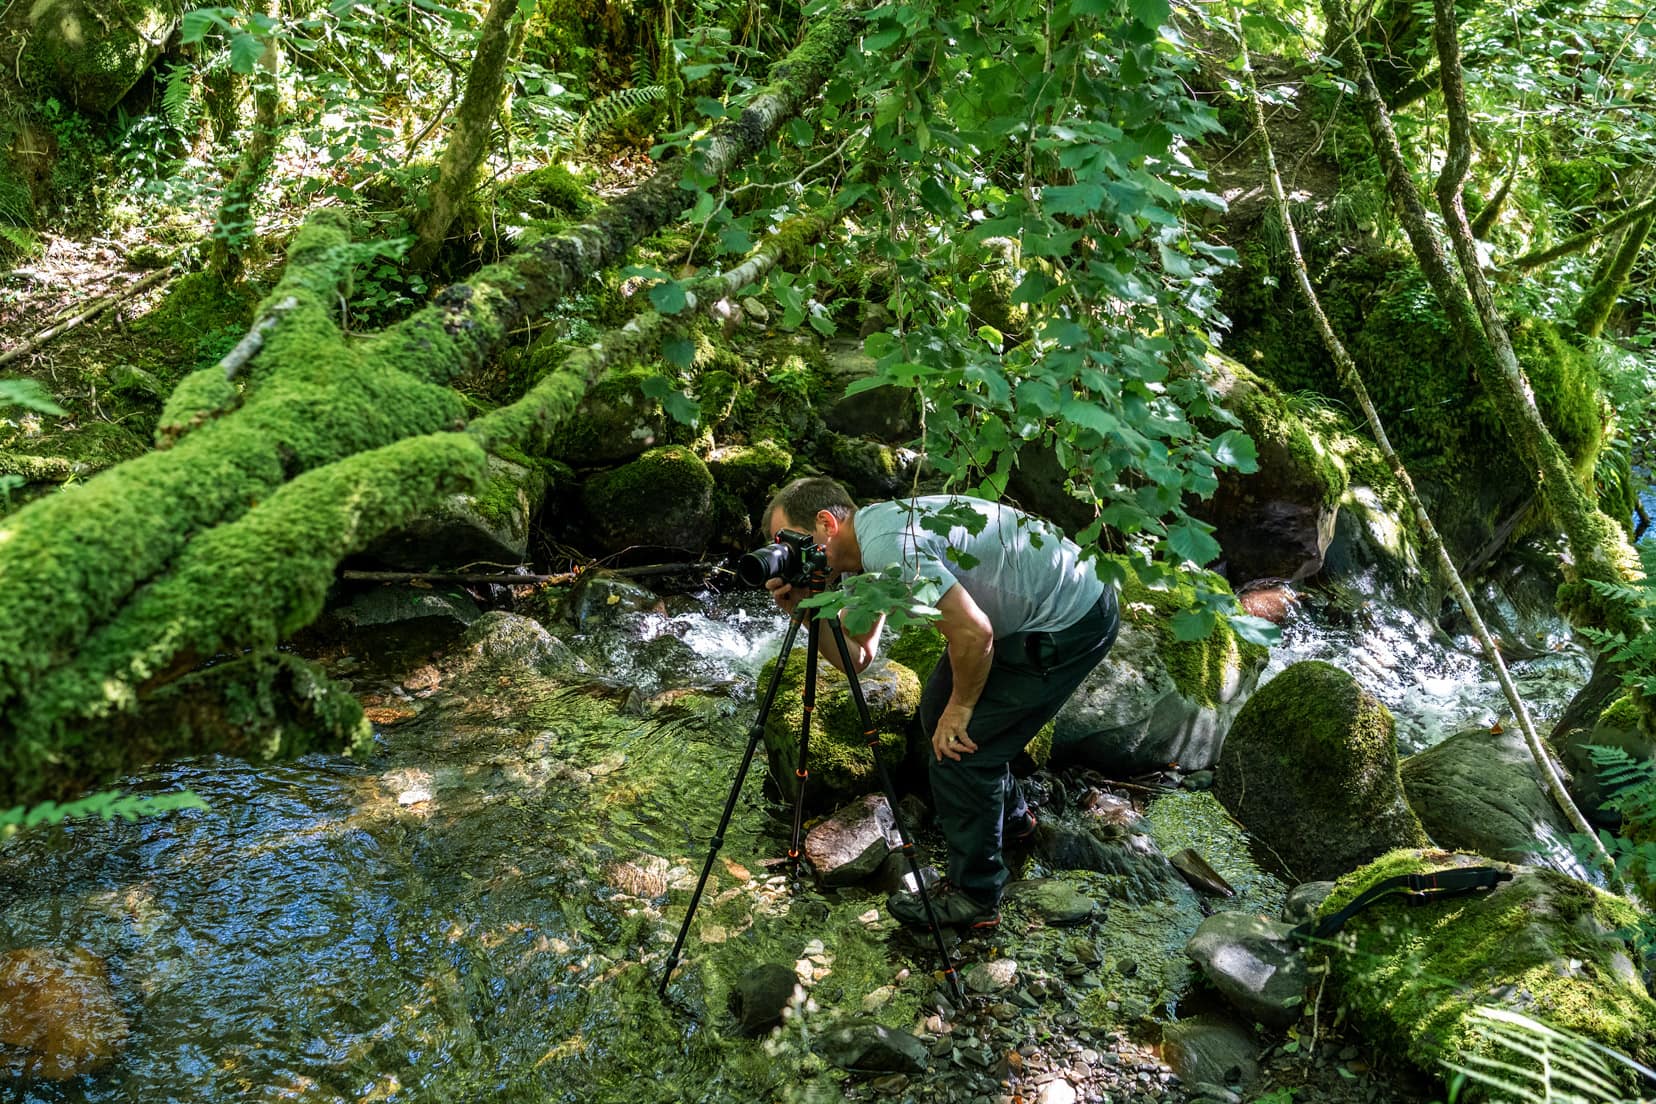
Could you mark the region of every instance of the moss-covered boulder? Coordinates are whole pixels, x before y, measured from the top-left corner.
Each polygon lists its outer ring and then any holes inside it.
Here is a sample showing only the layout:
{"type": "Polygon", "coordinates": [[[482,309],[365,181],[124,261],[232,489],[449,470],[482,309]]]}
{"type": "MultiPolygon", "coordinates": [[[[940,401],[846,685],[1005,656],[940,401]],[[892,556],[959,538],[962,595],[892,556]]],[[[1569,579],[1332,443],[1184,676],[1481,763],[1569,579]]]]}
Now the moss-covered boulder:
{"type": "MultiPolygon", "coordinates": [[[[807,755],[807,807],[814,810],[830,810],[881,788],[867,734],[856,707],[848,680],[824,661],[818,667],[816,698],[807,755]]],[[[888,771],[896,771],[905,758],[919,704],[921,683],[913,671],[902,665],[879,658],[858,676],[876,734],[880,755],[888,771]]],[[[789,656],[772,710],[766,720],[764,740],[771,776],[784,797],[791,802],[799,790],[798,770],[806,655],[803,647],[797,647],[789,656]]],[[[768,688],[774,667],[774,660],[763,667],[757,684],[768,688]]]]}
{"type": "Polygon", "coordinates": [[[1365,691],[1349,674],[1329,664],[1313,661],[1294,664],[1258,690],[1240,710],[1225,740],[1216,771],[1215,794],[1257,839],[1271,849],[1298,880],[1333,878],[1398,847],[1423,847],[1430,841],[1405,800],[1400,780],[1393,718],[1384,705],[1365,691]]]}
{"type": "MultiPolygon", "coordinates": [[[[1656,1007],[1646,992],[1626,933],[1639,917],[1631,904],[1549,870],[1513,867],[1514,878],[1488,892],[1410,908],[1398,897],[1382,900],[1351,917],[1338,939],[1351,950],[1333,949],[1328,955],[1339,1001],[1365,1035],[1440,1075],[1443,1063],[1471,1052],[1492,1056],[1488,1040],[1473,1029],[1473,1010],[1483,1005],[1512,1010],[1646,1061],[1656,1040],[1656,1007]]],[[[1393,852],[1341,879],[1321,910],[1323,916],[1339,909],[1373,884],[1391,876],[1490,864],[1479,856],[1412,850],[1393,852]]],[[[1503,1061],[1522,1061],[1509,1050],[1498,1055],[1503,1061]]]]}
{"type": "Polygon", "coordinates": [[[150,68],[177,27],[185,5],[177,0],[120,0],[107,4],[93,4],[83,0],[39,0],[31,4],[17,4],[0,29],[21,32],[22,49],[15,59],[16,69],[26,91],[41,99],[56,97],[83,111],[102,114],[112,109],[150,68]]]}
{"type": "Polygon", "coordinates": [[[633,462],[590,478],[582,488],[582,503],[587,524],[582,534],[584,542],[610,554],[634,546],[678,549],[696,555],[706,547],[712,535],[715,519],[713,508],[714,480],[706,465],[690,448],[674,445],[650,450],[633,462]]]}
{"type": "MultiPolygon", "coordinates": [[[[658,400],[643,394],[643,381],[658,374],[642,367],[609,372],[588,392],[552,449],[553,458],[579,467],[612,464],[637,457],[654,447],[674,442],[674,424],[658,400]]],[[[532,351],[530,370],[535,376],[560,364],[567,353],[562,346],[552,345],[532,351]]]]}
{"type": "Polygon", "coordinates": [[[364,558],[397,569],[414,571],[455,568],[480,563],[509,566],[527,558],[531,522],[547,492],[546,473],[536,465],[490,456],[488,481],[481,492],[453,495],[442,506],[405,527],[376,541],[364,554],[364,558]]]}
{"type": "MultiPolygon", "coordinates": [[[[1177,641],[1171,627],[1173,615],[1195,604],[1194,589],[1188,584],[1153,591],[1129,571],[1120,596],[1121,628],[1112,652],[1086,679],[1055,718],[1053,757],[1058,761],[1082,763],[1108,772],[1133,773],[1175,764],[1187,770],[1207,769],[1217,761],[1226,731],[1256,683],[1268,657],[1267,649],[1241,641],[1227,623],[1219,622],[1205,639],[1177,641]]],[[[1223,589],[1224,581],[1212,576],[1210,584],[1223,589]]]]}
{"type": "Polygon", "coordinates": [[[1235,586],[1260,578],[1299,580],[1315,574],[1322,568],[1325,550],[1332,538],[1339,503],[1350,482],[1345,467],[1310,425],[1301,419],[1276,386],[1232,360],[1216,355],[1209,357],[1212,380],[1224,407],[1239,419],[1257,448],[1258,470],[1250,475],[1230,470],[1221,473],[1215,493],[1197,508],[1196,514],[1213,525],[1222,548],[1226,575],[1235,586]]]}

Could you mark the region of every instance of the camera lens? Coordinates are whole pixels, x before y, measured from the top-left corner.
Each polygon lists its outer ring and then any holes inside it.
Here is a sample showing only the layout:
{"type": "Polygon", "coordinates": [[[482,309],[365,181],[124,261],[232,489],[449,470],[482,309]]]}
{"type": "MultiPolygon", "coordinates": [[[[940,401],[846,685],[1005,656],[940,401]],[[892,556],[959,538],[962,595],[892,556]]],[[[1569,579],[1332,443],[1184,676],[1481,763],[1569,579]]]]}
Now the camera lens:
{"type": "Polygon", "coordinates": [[[763,586],[768,579],[788,576],[790,564],[796,554],[793,548],[784,544],[772,544],[754,550],[742,556],[738,562],[737,569],[738,576],[743,584],[756,587],[763,586]]]}

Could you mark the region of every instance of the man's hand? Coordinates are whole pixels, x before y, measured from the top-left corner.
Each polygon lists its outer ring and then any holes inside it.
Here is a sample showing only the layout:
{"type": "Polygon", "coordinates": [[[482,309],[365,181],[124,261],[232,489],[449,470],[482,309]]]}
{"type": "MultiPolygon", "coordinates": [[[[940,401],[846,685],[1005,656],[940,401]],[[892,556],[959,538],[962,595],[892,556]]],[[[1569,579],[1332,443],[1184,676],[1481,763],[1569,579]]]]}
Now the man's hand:
{"type": "Polygon", "coordinates": [[[945,757],[958,762],[962,755],[977,751],[977,745],[968,737],[967,728],[973,711],[971,707],[951,702],[945,706],[935,726],[932,739],[934,753],[939,761],[945,757]]]}
{"type": "Polygon", "coordinates": [[[794,588],[779,578],[766,579],[765,586],[780,608],[790,617],[794,617],[796,608],[800,601],[809,596],[809,591],[802,588],[794,588]]]}

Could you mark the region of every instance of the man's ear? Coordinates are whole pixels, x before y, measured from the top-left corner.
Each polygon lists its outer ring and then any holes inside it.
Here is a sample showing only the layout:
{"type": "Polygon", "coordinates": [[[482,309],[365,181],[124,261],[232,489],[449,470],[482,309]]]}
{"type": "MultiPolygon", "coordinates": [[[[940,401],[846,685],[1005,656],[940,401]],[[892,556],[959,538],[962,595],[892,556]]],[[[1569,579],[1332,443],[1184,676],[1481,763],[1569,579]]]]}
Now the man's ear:
{"type": "Polygon", "coordinates": [[[822,525],[827,533],[831,536],[835,534],[840,525],[839,519],[831,512],[827,510],[820,510],[816,517],[817,522],[822,525]]]}

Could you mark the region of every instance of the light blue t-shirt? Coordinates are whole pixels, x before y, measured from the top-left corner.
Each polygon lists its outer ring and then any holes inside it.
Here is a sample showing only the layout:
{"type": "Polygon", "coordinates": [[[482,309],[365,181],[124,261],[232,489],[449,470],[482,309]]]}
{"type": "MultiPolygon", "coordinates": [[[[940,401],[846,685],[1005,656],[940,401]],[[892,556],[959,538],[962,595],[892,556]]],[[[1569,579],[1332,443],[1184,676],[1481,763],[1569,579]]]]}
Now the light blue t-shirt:
{"type": "Polygon", "coordinates": [[[854,529],[865,571],[879,572],[896,563],[911,585],[925,579],[937,582],[945,593],[957,582],[986,614],[997,639],[1018,632],[1053,631],[1072,626],[1100,600],[1105,584],[1082,557],[1080,548],[1049,523],[1007,506],[964,496],[939,495],[876,503],[855,511],[854,529]],[[954,524],[945,535],[923,527],[922,518],[952,505],[978,513],[986,522],[975,535],[964,524],[954,524]]]}

